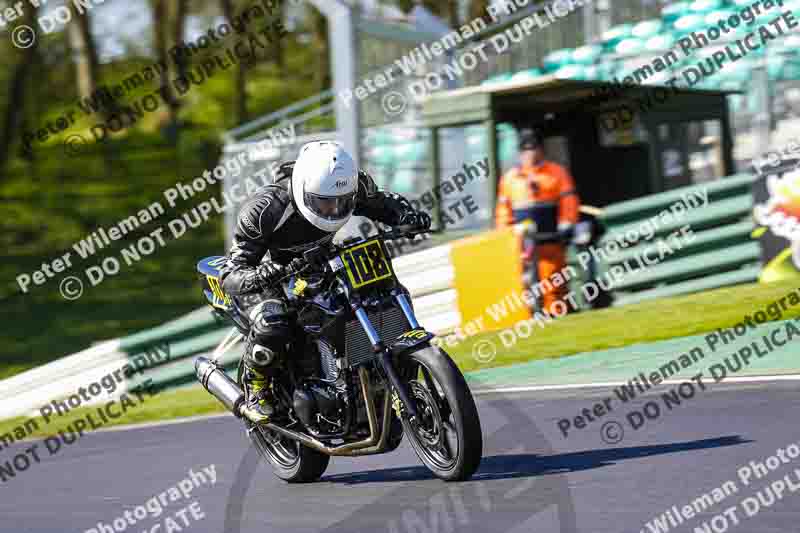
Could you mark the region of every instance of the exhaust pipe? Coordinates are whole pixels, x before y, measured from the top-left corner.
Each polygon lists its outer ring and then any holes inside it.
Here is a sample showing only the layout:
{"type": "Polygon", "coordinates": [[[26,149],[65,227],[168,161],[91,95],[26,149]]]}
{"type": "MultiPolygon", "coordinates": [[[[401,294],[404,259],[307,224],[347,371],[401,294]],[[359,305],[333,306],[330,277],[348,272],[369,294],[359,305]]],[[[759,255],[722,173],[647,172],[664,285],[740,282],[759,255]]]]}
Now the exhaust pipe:
{"type": "Polygon", "coordinates": [[[238,417],[241,417],[240,408],[244,400],[244,393],[237,383],[228,377],[224,370],[215,363],[203,357],[198,357],[195,361],[195,367],[197,378],[206,390],[216,398],[229,410],[238,417]]]}
{"type": "MultiPolygon", "coordinates": [[[[356,456],[382,452],[385,447],[390,428],[391,411],[390,396],[388,392],[385,393],[383,405],[383,424],[379,429],[373,393],[370,389],[368,374],[363,366],[358,370],[369,423],[370,436],[360,441],[347,443],[336,446],[327,446],[321,441],[308,435],[270,423],[264,424],[265,427],[291,439],[329,455],[338,456],[356,456]]],[[[244,392],[217,364],[203,357],[198,357],[195,361],[196,374],[203,387],[235,415],[240,418],[244,416],[240,410],[244,401],[244,392]]]]}

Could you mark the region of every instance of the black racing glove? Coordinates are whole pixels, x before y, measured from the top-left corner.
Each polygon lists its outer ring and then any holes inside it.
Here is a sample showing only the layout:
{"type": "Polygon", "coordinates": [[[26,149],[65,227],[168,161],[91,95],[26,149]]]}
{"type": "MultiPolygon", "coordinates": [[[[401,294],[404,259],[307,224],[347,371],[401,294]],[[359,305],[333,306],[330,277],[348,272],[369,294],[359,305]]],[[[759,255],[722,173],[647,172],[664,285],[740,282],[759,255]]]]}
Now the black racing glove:
{"type": "Polygon", "coordinates": [[[408,200],[404,197],[395,193],[390,193],[386,195],[386,201],[385,206],[392,214],[392,222],[387,221],[387,223],[393,226],[411,226],[419,230],[428,231],[431,226],[431,217],[426,212],[416,210],[408,200]]]}
{"type": "Polygon", "coordinates": [[[418,230],[425,231],[430,229],[432,221],[430,215],[423,211],[412,210],[401,215],[399,225],[409,225],[418,230]]]}
{"type": "Polygon", "coordinates": [[[270,262],[259,264],[256,269],[259,281],[261,282],[262,287],[268,287],[272,286],[286,274],[286,267],[282,265],[270,262]]]}

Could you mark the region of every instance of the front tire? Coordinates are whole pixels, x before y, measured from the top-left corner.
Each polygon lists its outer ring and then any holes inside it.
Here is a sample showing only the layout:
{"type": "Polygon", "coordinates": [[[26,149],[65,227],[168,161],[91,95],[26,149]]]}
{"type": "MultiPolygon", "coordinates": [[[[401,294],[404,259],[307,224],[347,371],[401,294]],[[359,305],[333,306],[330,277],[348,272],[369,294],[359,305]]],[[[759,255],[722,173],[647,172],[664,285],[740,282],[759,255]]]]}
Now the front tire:
{"type": "MultiPolygon", "coordinates": [[[[331,457],[309,447],[245,420],[248,436],[256,447],[261,457],[269,463],[277,477],[289,483],[304,483],[316,481],[323,475],[327,468],[331,457]]],[[[237,380],[239,385],[243,387],[242,379],[243,375],[243,366],[240,362],[237,380]]]]}
{"type": "Polygon", "coordinates": [[[410,423],[407,416],[402,417],[405,432],[417,456],[434,475],[446,481],[462,481],[470,478],[478,469],[482,456],[482,432],[477,407],[464,377],[449,355],[439,348],[429,346],[415,352],[402,356],[416,362],[414,375],[408,383],[409,394],[416,403],[419,419],[414,424],[410,423]]]}

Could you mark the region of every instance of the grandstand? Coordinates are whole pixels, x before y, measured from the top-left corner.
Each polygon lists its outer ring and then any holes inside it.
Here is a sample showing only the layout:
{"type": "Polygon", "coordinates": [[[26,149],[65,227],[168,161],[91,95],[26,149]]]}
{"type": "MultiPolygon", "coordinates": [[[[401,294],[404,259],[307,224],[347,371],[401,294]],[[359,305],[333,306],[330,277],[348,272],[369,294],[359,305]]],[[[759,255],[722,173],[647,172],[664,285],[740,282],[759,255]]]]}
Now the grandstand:
{"type": "MultiPolygon", "coordinates": [[[[784,0],[783,6],[760,12],[752,26],[743,25],[689,55],[680,52],[679,39],[717,24],[753,2],[749,0],[704,0],[669,2],[622,1],[586,3],[584,7],[523,39],[501,54],[488,53],[489,59],[440,89],[447,90],[461,87],[533,80],[548,76],[567,79],[605,81],[620,80],[674,50],[680,59],[665,71],[641,80],[643,84],[658,83],[733,43],[780,13],[790,12],[800,20],[800,0],[784,0]]],[[[796,111],[800,109],[800,32],[797,27],[790,33],[766,44],[736,62],[725,63],[716,73],[703,79],[695,88],[738,92],[727,97],[734,140],[734,172],[749,172],[752,159],[772,145],[784,146],[800,125],[796,111]]],[[[527,3],[438,59],[418,64],[414,73],[405,73],[397,66],[397,82],[356,104],[360,106],[361,163],[372,171],[380,186],[414,197],[434,184],[430,132],[420,125],[421,101],[411,101],[405,112],[389,117],[381,107],[382,98],[389,90],[409,94],[408,87],[433,72],[442,72],[443,66],[504,31],[523,18],[542,9],[542,4],[527,3]]],[[[381,18],[381,11],[358,18],[357,80],[362,80],[386,68],[421,44],[433,42],[453,30],[429,23],[433,16],[418,6],[406,20],[399,20],[396,10],[381,18]]],[[[259,138],[257,132],[290,118],[299,125],[297,144],[321,136],[333,136],[335,89],[258,120],[237,130],[248,132],[248,136],[230,140],[229,153],[242,149],[248,141],[259,138]]],[[[720,176],[711,170],[715,139],[720,138],[716,124],[702,121],[687,123],[668,135],[682,137],[693,184],[720,176]]],[[[463,153],[474,159],[487,155],[488,138],[481,126],[442,130],[441,138],[452,161],[463,160],[463,153]]],[[[517,133],[511,123],[497,124],[498,159],[503,170],[513,163],[516,156],[517,133]]],[[[291,156],[297,145],[286,146],[276,158],[291,156]]],[[[445,165],[438,170],[445,176],[451,170],[445,165]]],[[[684,181],[665,188],[688,185],[684,181]]]]}

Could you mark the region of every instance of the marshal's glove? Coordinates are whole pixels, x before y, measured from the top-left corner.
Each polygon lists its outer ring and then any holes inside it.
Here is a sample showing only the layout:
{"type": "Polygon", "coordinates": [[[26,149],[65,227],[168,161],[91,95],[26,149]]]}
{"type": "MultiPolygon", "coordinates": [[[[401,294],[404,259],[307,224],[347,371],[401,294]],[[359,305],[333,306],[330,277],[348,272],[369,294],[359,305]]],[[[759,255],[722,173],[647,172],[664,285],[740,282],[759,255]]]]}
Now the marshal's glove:
{"type": "Polygon", "coordinates": [[[558,235],[560,241],[567,243],[571,242],[575,233],[575,225],[568,223],[559,223],[557,231],[558,235]]]}

